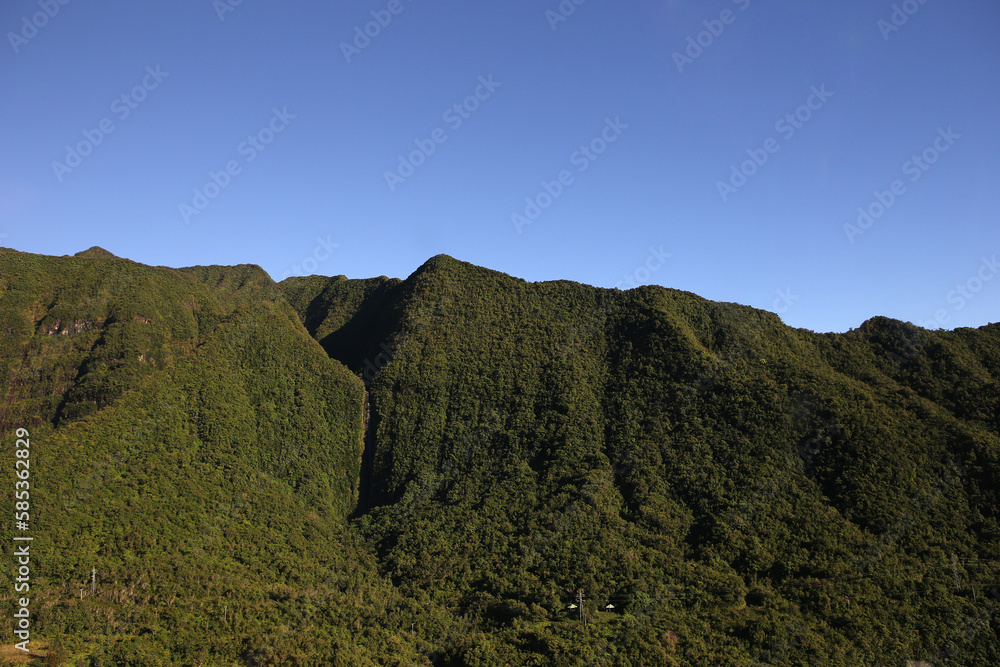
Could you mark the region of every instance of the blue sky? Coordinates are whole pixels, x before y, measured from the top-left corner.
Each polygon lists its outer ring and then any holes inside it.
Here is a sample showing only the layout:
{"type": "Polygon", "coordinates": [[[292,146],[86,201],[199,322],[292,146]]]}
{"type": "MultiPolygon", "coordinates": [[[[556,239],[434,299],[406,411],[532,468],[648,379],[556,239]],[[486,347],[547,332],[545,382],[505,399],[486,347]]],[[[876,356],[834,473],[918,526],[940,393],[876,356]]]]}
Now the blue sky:
{"type": "Polygon", "coordinates": [[[736,0],[613,3],[606,0],[487,3],[386,0],[344,3],[183,0],[161,3],[6,0],[0,7],[0,85],[4,91],[0,120],[0,244],[29,252],[64,255],[97,245],[145,264],[173,266],[256,263],[277,279],[290,274],[404,277],[440,252],[530,280],[568,279],[605,287],[652,283],[776,311],[787,324],[819,331],[847,331],[876,314],[948,329],[998,321],[1000,232],[1000,4],[985,1],[827,2],[736,0]]]}

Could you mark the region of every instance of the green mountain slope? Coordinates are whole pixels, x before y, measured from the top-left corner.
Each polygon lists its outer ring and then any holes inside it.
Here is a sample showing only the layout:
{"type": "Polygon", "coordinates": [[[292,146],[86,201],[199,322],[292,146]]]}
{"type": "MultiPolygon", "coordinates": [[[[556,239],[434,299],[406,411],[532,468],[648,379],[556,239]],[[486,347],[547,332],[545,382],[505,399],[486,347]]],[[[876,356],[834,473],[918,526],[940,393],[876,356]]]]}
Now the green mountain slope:
{"type": "MultiPolygon", "coordinates": [[[[935,333],[879,318],[846,335],[819,335],[786,327],[773,314],[653,287],[618,293],[565,282],[534,284],[437,256],[399,286],[397,324],[381,346],[388,364],[371,383],[374,509],[360,524],[378,547],[383,567],[408,595],[430,594],[460,609],[472,608],[503,621],[500,644],[553,654],[541,646],[580,588],[589,596],[588,609],[595,618],[609,601],[616,609],[602,635],[587,636],[595,659],[611,650],[637,626],[634,650],[654,664],[815,660],[827,664],[863,664],[935,655],[956,643],[955,626],[992,614],[1000,545],[997,519],[999,327],[935,333]]],[[[351,281],[289,280],[281,285],[303,318],[312,294],[351,289],[351,281]]],[[[998,658],[995,630],[961,648],[970,664],[998,658]]],[[[327,299],[329,327],[321,334],[329,340],[351,326],[350,312],[327,299]]],[[[371,367],[353,357],[341,359],[359,374],[371,367]]],[[[377,359],[377,335],[369,340],[369,360],[377,359]]],[[[507,662],[527,661],[523,651],[507,662]]]]}
{"type": "MultiPolygon", "coordinates": [[[[62,642],[80,664],[665,665],[905,665],[908,659],[959,665],[999,664],[1000,325],[939,333],[879,317],[844,335],[786,328],[774,314],[654,286],[619,292],[562,281],[534,284],[438,255],[405,279],[290,278],[277,285],[257,266],[152,269],[93,248],[69,259],[0,251],[0,341],[6,397],[0,427],[8,443],[19,426],[32,431],[33,614],[38,635],[62,642]],[[90,568],[98,569],[98,594],[89,594],[90,568]]],[[[13,516],[8,493],[0,510],[13,516]]]]}
{"type": "MultiPolygon", "coordinates": [[[[31,430],[33,572],[31,596],[37,634],[60,639],[85,664],[276,664],[341,647],[342,664],[379,664],[380,656],[395,653],[393,635],[374,628],[370,638],[357,638],[348,623],[378,619],[394,595],[378,578],[371,552],[345,527],[344,518],[356,504],[361,445],[363,383],[329,358],[309,336],[267,276],[258,267],[156,269],[98,255],[59,259],[6,252],[0,255],[0,309],[6,397],[2,429],[10,441],[15,427],[31,430]],[[96,595],[91,595],[91,569],[96,569],[96,595]]],[[[4,516],[14,514],[5,494],[4,516]]]]}

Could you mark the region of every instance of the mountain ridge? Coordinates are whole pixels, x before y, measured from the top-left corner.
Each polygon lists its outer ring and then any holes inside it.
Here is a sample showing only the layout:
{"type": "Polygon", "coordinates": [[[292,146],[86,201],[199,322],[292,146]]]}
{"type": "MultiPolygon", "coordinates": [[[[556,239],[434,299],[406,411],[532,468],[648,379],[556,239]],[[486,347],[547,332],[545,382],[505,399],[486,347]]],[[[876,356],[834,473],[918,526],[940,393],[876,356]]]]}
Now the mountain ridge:
{"type": "Polygon", "coordinates": [[[181,664],[284,664],[599,665],[816,662],[847,665],[947,657],[954,664],[987,664],[1000,656],[992,621],[1000,607],[1000,413],[1000,325],[935,332],[879,316],[842,335],[786,327],[774,313],[653,285],[624,291],[558,281],[533,283],[437,254],[405,279],[310,276],[274,281],[257,265],[165,268],[102,256],[58,258],[4,251],[0,253],[0,371],[7,385],[0,432],[27,426],[38,441],[37,546],[53,556],[37,583],[39,627],[87,664],[181,664]],[[120,619],[95,634],[81,631],[78,619],[101,613],[120,619]],[[73,597],[95,566],[106,575],[97,596],[73,597]],[[582,588],[588,626],[565,612],[582,588]],[[119,516],[134,516],[134,538],[123,535],[119,516]],[[232,623],[198,610],[230,608],[232,623]],[[177,604],[167,624],[153,611],[177,604]],[[360,622],[372,632],[354,636],[360,622]]]}

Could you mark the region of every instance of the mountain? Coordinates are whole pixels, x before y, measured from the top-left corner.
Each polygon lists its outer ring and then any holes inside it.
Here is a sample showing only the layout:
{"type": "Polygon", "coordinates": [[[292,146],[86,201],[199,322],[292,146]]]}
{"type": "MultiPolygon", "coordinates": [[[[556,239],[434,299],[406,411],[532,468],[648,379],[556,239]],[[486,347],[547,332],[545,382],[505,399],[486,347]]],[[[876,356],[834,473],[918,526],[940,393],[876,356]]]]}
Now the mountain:
{"type": "Polygon", "coordinates": [[[788,328],[774,314],[659,287],[609,291],[565,281],[532,283],[439,255],[404,279],[290,278],[276,285],[258,266],[151,268],[93,249],[60,259],[0,249],[0,326],[6,396],[0,427],[10,443],[16,428],[28,428],[32,438],[33,632],[74,664],[614,665],[907,664],[909,660],[961,665],[999,664],[1000,325],[945,332],[878,317],[843,335],[788,328]],[[91,567],[98,571],[95,595],[90,592],[91,567]]]}

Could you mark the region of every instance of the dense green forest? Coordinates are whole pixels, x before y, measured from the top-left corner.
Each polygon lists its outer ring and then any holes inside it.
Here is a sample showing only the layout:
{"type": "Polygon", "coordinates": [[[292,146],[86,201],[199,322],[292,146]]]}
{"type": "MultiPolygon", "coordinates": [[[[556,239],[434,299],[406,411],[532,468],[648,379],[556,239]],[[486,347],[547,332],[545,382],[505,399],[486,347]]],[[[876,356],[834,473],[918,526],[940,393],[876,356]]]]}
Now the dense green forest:
{"type": "MultiPolygon", "coordinates": [[[[1000,325],[936,332],[879,316],[842,335],[788,328],[772,313],[659,287],[609,291],[569,282],[531,283],[442,256],[432,258],[406,279],[290,278],[277,285],[258,266],[171,268],[143,266],[95,248],[71,257],[48,257],[0,249],[0,363],[5,395],[0,421],[8,489],[0,502],[9,541],[14,531],[15,431],[28,428],[31,440],[31,632],[37,665],[373,665],[637,667],[647,665],[988,665],[1000,662],[1000,325]]],[[[18,595],[5,579],[0,594],[11,615],[18,595]]],[[[11,554],[4,571],[18,571],[11,554]]]]}

